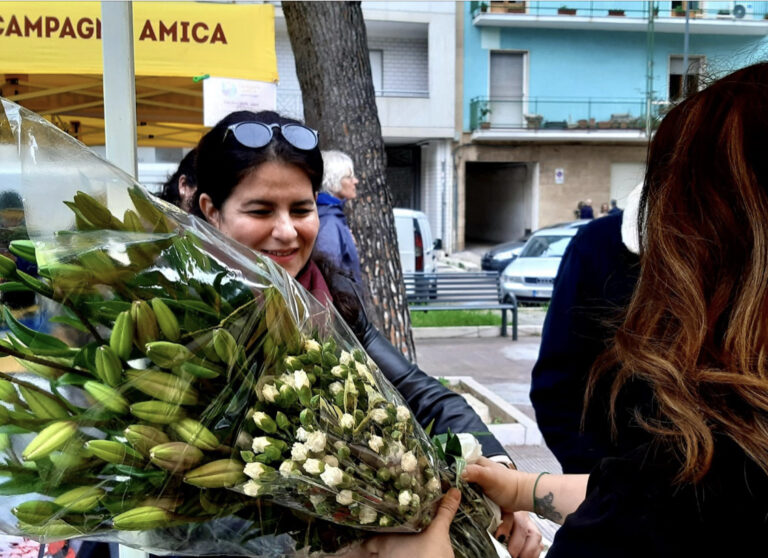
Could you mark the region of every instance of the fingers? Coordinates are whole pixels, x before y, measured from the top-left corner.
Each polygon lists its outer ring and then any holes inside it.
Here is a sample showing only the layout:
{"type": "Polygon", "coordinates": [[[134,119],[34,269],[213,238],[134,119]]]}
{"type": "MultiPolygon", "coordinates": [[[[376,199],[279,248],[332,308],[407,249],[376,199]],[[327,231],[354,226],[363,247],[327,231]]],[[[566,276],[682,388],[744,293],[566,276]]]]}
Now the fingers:
{"type": "Polygon", "coordinates": [[[502,522],[497,529],[494,535],[499,542],[505,546],[510,539],[510,535],[514,527],[514,519],[513,515],[504,513],[502,516],[502,522]]]}
{"type": "Polygon", "coordinates": [[[514,517],[515,521],[513,530],[511,534],[507,548],[513,558],[538,558],[543,548],[541,543],[542,537],[540,531],[527,512],[515,512],[514,517]]]}
{"type": "Polygon", "coordinates": [[[460,491],[452,487],[443,497],[438,508],[437,513],[430,526],[430,529],[444,529],[447,531],[459,507],[461,496],[460,491]]]}

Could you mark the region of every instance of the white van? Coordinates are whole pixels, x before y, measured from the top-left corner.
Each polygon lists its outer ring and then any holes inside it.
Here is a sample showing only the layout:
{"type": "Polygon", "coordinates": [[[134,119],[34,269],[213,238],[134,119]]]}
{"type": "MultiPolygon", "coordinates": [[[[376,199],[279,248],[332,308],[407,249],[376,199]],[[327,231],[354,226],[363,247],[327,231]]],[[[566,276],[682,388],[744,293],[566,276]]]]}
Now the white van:
{"type": "Polygon", "coordinates": [[[430,225],[425,213],[415,210],[403,208],[393,208],[401,263],[403,272],[435,272],[437,267],[435,249],[440,247],[440,241],[435,242],[433,238],[430,225]]]}

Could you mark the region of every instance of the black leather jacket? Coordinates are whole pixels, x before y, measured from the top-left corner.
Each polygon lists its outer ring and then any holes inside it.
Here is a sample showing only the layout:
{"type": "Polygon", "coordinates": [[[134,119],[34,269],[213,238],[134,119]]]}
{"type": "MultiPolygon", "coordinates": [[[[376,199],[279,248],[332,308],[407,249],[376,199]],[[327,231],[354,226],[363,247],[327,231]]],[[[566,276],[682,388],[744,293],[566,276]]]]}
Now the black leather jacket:
{"type": "MultiPolygon", "coordinates": [[[[345,274],[329,272],[326,267],[323,273],[335,298],[339,292],[354,296],[359,304],[356,321],[349,324],[363,347],[387,378],[403,397],[411,409],[419,423],[425,428],[434,420],[431,434],[450,432],[487,433],[476,437],[482,446],[484,456],[507,455],[502,445],[494,436],[490,434],[486,425],[462,396],[446,388],[435,378],[427,374],[416,365],[407,360],[389,341],[385,336],[370,323],[363,308],[362,295],[357,284],[345,274]]],[[[348,322],[352,320],[345,316],[348,322]]]]}

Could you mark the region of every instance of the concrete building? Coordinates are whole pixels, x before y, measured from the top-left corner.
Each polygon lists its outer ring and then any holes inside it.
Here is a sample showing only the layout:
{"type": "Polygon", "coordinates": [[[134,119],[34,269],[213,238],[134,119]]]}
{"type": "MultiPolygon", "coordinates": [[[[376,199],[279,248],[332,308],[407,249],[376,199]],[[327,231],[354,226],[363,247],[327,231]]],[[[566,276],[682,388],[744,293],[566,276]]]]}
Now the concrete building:
{"type": "Polygon", "coordinates": [[[532,1],[458,2],[457,25],[459,32],[461,131],[454,163],[457,177],[454,245],[460,250],[468,242],[502,242],[549,224],[573,219],[577,202],[590,198],[596,215],[601,203],[617,198],[619,207],[628,192],[642,179],[648,139],[661,115],[687,91],[695,91],[710,77],[716,77],[767,57],[768,2],[634,2],[556,2],[532,1]]]}
{"type": "MultiPolygon", "coordinates": [[[[452,151],[456,126],[455,118],[456,48],[455,3],[422,1],[400,2],[377,1],[362,3],[366,26],[377,106],[388,158],[387,181],[393,197],[393,206],[419,209],[428,215],[434,236],[443,239],[445,250],[452,251],[452,225],[454,212],[452,191],[453,177],[452,151]]],[[[277,91],[278,112],[303,119],[301,95],[292,52],[282,11],[276,3],[276,47],[280,79],[277,91]]]]}

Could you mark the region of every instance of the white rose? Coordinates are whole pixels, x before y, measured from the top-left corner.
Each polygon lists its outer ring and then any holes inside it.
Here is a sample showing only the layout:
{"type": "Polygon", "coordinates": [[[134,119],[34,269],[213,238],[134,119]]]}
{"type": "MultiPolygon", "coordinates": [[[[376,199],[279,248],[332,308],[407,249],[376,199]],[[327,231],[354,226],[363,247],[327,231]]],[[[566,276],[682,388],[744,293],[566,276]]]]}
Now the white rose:
{"type": "Polygon", "coordinates": [[[271,468],[264,465],[264,464],[257,462],[252,463],[245,464],[244,473],[253,479],[259,479],[263,475],[271,470],[271,468]]]}
{"type": "Polygon", "coordinates": [[[401,467],[403,471],[408,472],[414,472],[417,467],[417,459],[411,451],[407,451],[401,458],[401,467]]]}
{"type": "Polygon", "coordinates": [[[299,441],[304,442],[308,441],[309,435],[310,433],[302,427],[301,426],[297,429],[296,433],[296,437],[299,441]]]}
{"type": "Polygon", "coordinates": [[[272,384],[265,384],[262,389],[262,394],[265,400],[269,402],[274,402],[277,397],[279,396],[279,392],[276,387],[272,384]]]}
{"type": "Polygon", "coordinates": [[[401,458],[405,452],[405,448],[402,443],[398,441],[399,442],[390,443],[388,447],[388,457],[391,462],[399,462],[401,458]]]}
{"type": "Polygon", "coordinates": [[[412,498],[412,494],[410,490],[404,490],[399,493],[398,500],[399,504],[403,506],[407,506],[411,504],[412,498]]]}
{"type": "Polygon", "coordinates": [[[354,502],[354,498],[353,494],[351,490],[345,490],[340,491],[336,496],[336,501],[341,505],[348,506],[354,502]]]}
{"type": "Polygon", "coordinates": [[[317,459],[310,458],[305,461],[303,468],[308,473],[317,475],[324,471],[324,466],[323,462],[317,459]]]}
{"type": "Polygon", "coordinates": [[[413,495],[412,493],[411,505],[413,508],[417,508],[420,504],[420,497],[419,495],[414,493],[413,495]]]}
{"type": "Polygon", "coordinates": [[[337,366],[332,367],[331,372],[332,375],[336,377],[342,377],[344,372],[344,368],[340,365],[335,365],[337,366]]]}
{"type": "Polygon", "coordinates": [[[267,437],[263,436],[253,438],[252,448],[255,453],[263,453],[270,444],[271,443],[267,437]]]}
{"type": "Polygon", "coordinates": [[[375,422],[379,424],[383,424],[389,420],[389,416],[385,409],[374,409],[371,413],[371,417],[375,422]]]}
{"type": "Polygon", "coordinates": [[[337,458],[335,456],[329,455],[325,455],[322,460],[327,465],[332,465],[330,466],[338,467],[339,463],[337,458]]]}
{"type": "Polygon", "coordinates": [[[340,484],[343,480],[343,473],[341,469],[337,467],[331,466],[327,466],[322,474],[320,474],[320,478],[322,479],[325,484],[332,488],[340,484]]]}
{"type": "Polygon", "coordinates": [[[256,497],[260,495],[264,492],[264,485],[257,482],[251,480],[246,483],[243,487],[243,492],[248,496],[252,497],[256,497]]]}
{"type": "Polygon", "coordinates": [[[301,462],[306,461],[308,453],[308,448],[303,443],[297,442],[293,444],[291,451],[291,456],[293,460],[301,462]]]}
{"type": "Polygon", "coordinates": [[[342,351],[340,356],[339,358],[339,362],[344,365],[349,365],[349,364],[354,362],[354,358],[350,353],[346,351],[342,351]]]}
{"type": "Polygon", "coordinates": [[[314,494],[309,497],[312,504],[316,507],[323,503],[325,501],[326,497],[323,495],[314,495],[314,494]]]}
{"type": "Polygon", "coordinates": [[[334,382],[329,385],[329,389],[330,393],[334,396],[343,391],[344,387],[342,383],[338,381],[334,382]]]}
{"type": "Polygon", "coordinates": [[[369,447],[375,452],[379,453],[381,449],[384,444],[384,441],[382,437],[374,435],[373,434],[368,442],[369,447]]]}
{"type": "Polygon", "coordinates": [[[280,379],[281,382],[294,388],[297,386],[295,386],[294,377],[290,373],[286,373],[281,376],[280,379]]]}
{"type": "Polygon", "coordinates": [[[341,427],[345,429],[353,429],[355,425],[355,420],[352,415],[348,413],[344,413],[340,421],[341,427]]]}
{"type": "Polygon", "coordinates": [[[429,492],[435,493],[440,491],[441,487],[440,483],[436,477],[432,477],[427,483],[426,486],[426,490],[429,492]]]}
{"type": "Polygon", "coordinates": [[[318,342],[313,339],[308,339],[304,341],[303,348],[305,352],[317,351],[321,351],[322,347],[318,342]]]}
{"type": "Polygon", "coordinates": [[[304,370],[298,370],[294,372],[294,377],[295,387],[297,390],[304,387],[309,388],[311,387],[308,376],[304,370]]]}
{"type": "Polygon", "coordinates": [[[482,447],[478,440],[471,434],[467,433],[459,433],[458,437],[461,444],[462,456],[466,461],[468,465],[474,463],[482,456],[482,447]]]}
{"type": "Polygon", "coordinates": [[[364,377],[366,377],[370,376],[370,372],[367,366],[366,365],[359,362],[355,362],[355,366],[357,373],[364,377]]]}
{"type": "Polygon", "coordinates": [[[288,477],[293,474],[295,470],[295,466],[293,461],[289,460],[286,460],[280,465],[279,470],[281,477],[288,477]]]}
{"type": "Polygon", "coordinates": [[[309,436],[306,442],[307,447],[313,452],[317,453],[321,452],[325,450],[326,441],[326,437],[324,433],[319,431],[317,432],[312,432],[309,436]]]}
{"type": "Polygon", "coordinates": [[[411,416],[411,412],[410,412],[409,408],[403,405],[396,406],[396,417],[398,422],[404,422],[409,420],[411,416]]]}
{"type": "Polygon", "coordinates": [[[346,447],[346,443],[345,442],[341,440],[336,440],[333,445],[337,450],[346,447]]]}
{"type": "Polygon", "coordinates": [[[360,511],[359,518],[359,522],[362,524],[368,524],[372,523],[376,520],[377,516],[376,511],[371,508],[367,506],[362,506],[360,511]]]}

